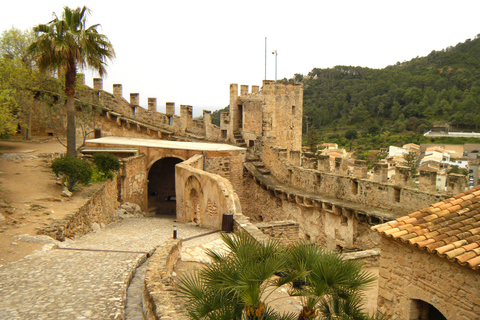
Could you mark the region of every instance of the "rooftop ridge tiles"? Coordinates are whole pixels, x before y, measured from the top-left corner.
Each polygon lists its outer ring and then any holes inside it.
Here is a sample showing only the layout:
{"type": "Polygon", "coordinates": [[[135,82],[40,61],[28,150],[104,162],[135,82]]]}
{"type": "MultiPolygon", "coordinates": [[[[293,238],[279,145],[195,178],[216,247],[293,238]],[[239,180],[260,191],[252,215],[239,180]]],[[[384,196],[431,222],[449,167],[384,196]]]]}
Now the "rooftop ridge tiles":
{"type": "Polygon", "coordinates": [[[441,201],[437,203],[431,205],[430,207],[434,208],[441,207],[439,206],[444,205],[446,200],[442,200],[444,201],[441,201]]]}
{"type": "Polygon", "coordinates": [[[451,213],[448,209],[444,209],[446,210],[440,210],[437,212],[436,213],[438,217],[445,217],[443,216],[447,215],[451,213]]]}
{"type": "Polygon", "coordinates": [[[445,218],[444,217],[441,217],[437,218],[431,221],[433,225],[435,225],[446,222],[445,218]]]}
{"type": "MultiPolygon", "coordinates": [[[[423,210],[421,211],[417,211],[413,213],[408,215],[408,217],[412,218],[416,218],[424,214],[425,211],[423,210]]],[[[407,219],[403,219],[401,221],[405,220],[407,219]]],[[[397,221],[399,220],[398,218],[397,221]]]]}
{"type": "Polygon", "coordinates": [[[410,224],[418,220],[415,216],[414,218],[411,218],[403,221],[406,225],[410,224]]]}
{"type": "Polygon", "coordinates": [[[448,251],[455,249],[455,247],[452,243],[439,247],[437,247],[434,251],[441,256],[442,256],[442,254],[448,251]]]}
{"type": "Polygon", "coordinates": [[[457,205],[462,202],[464,201],[463,196],[460,198],[456,199],[450,203],[454,206],[457,205]]]}
{"type": "Polygon", "coordinates": [[[469,232],[473,235],[475,235],[480,234],[480,227],[478,227],[476,228],[470,229],[469,232]]]}
{"type": "Polygon", "coordinates": [[[476,242],[473,242],[469,243],[463,246],[463,247],[466,251],[470,251],[474,249],[479,247],[480,245],[476,242]]]}
{"type": "MultiPolygon", "coordinates": [[[[406,215],[396,219],[395,221],[399,222],[409,219],[411,214],[413,214],[412,212],[410,215],[406,215]]],[[[414,213],[416,213],[415,211],[414,213]]]]}
{"type": "Polygon", "coordinates": [[[404,235],[408,234],[408,231],[407,230],[403,230],[398,232],[397,232],[390,235],[391,237],[395,238],[399,238],[403,235],[404,235]]]}
{"type": "Polygon", "coordinates": [[[417,226],[420,228],[414,232],[418,235],[426,235],[430,233],[431,231],[427,228],[422,228],[421,226],[417,226]]]}
{"type": "Polygon", "coordinates": [[[392,229],[392,226],[384,226],[376,229],[377,232],[381,233],[387,230],[392,229]]]}
{"type": "Polygon", "coordinates": [[[473,194],[469,194],[464,196],[460,199],[463,199],[465,201],[471,199],[475,197],[473,194]]]}
{"type": "Polygon", "coordinates": [[[442,239],[442,241],[437,241],[428,245],[425,246],[430,253],[435,253],[435,249],[441,247],[445,245],[445,243],[442,239]]]}
{"type": "Polygon", "coordinates": [[[474,258],[469,260],[466,262],[470,267],[471,268],[477,270],[475,269],[479,269],[480,260],[480,256],[478,256],[474,258]]]}
{"type": "Polygon", "coordinates": [[[448,202],[441,206],[438,207],[442,210],[443,210],[448,208],[452,206],[451,202],[448,202]]]}
{"type": "Polygon", "coordinates": [[[438,231],[430,231],[426,233],[423,233],[424,236],[428,239],[436,239],[434,238],[440,236],[440,235],[438,231]]]}
{"type": "Polygon", "coordinates": [[[400,240],[405,243],[407,243],[407,240],[419,236],[417,233],[409,233],[407,234],[406,234],[400,237],[400,240]]]}
{"type": "Polygon", "coordinates": [[[433,239],[429,239],[416,243],[416,247],[417,246],[421,248],[425,247],[430,244],[435,242],[435,240],[433,239]]]}
{"type": "Polygon", "coordinates": [[[403,224],[405,225],[398,226],[398,229],[403,231],[403,230],[413,227],[413,225],[411,224],[403,224]]]}
{"type": "Polygon", "coordinates": [[[463,254],[465,251],[466,250],[461,247],[447,252],[444,255],[453,262],[455,261],[456,256],[463,254]]]}
{"type": "Polygon", "coordinates": [[[409,244],[413,244],[412,245],[424,240],[426,240],[426,237],[422,235],[423,236],[418,236],[407,240],[409,244]]]}
{"type": "Polygon", "coordinates": [[[448,209],[450,212],[454,212],[463,208],[458,204],[457,204],[455,205],[454,205],[448,208],[448,209]]]}
{"type": "Polygon", "coordinates": [[[467,251],[455,257],[458,262],[463,265],[465,262],[477,256],[474,252],[471,252],[467,251]]]}
{"type": "Polygon", "coordinates": [[[423,219],[428,222],[437,218],[439,217],[435,214],[431,214],[431,215],[424,217],[423,219]]]}
{"type": "Polygon", "coordinates": [[[399,231],[401,231],[397,228],[393,228],[388,230],[387,230],[383,232],[384,234],[388,236],[389,235],[399,231]]]}

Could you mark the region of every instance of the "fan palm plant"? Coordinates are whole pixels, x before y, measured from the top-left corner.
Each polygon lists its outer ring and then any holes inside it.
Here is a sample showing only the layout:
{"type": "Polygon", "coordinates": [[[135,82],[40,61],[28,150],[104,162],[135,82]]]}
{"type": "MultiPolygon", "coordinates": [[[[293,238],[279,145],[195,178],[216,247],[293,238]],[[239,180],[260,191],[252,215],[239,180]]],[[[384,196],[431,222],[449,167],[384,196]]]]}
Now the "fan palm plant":
{"type": "Polygon", "coordinates": [[[362,269],[362,265],[354,261],[346,261],[337,253],[324,250],[317,246],[307,242],[301,242],[289,248],[286,254],[288,260],[286,274],[303,272],[307,275],[291,282],[290,295],[302,297],[303,307],[298,318],[299,320],[316,319],[319,315],[321,319],[369,319],[362,309],[361,298],[361,292],[365,289],[375,280],[373,276],[362,269]]]}
{"type": "Polygon", "coordinates": [[[99,24],[86,27],[86,20],[90,10],[85,7],[72,9],[66,6],[60,19],[54,13],[54,19],[46,24],[40,24],[34,27],[35,39],[28,49],[29,53],[33,54],[34,60],[39,70],[53,71],[65,76],[65,86],[67,117],[67,156],[76,157],[76,135],[74,102],[77,68],[89,67],[98,72],[101,77],[106,73],[106,59],[113,59],[115,55],[112,45],[106,36],[98,32],[99,24]]]}
{"type": "Polygon", "coordinates": [[[296,319],[293,314],[280,315],[265,305],[265,300],[274,289],[290,281],[296,277],[294,273],[282,278],[275,277],[276,273],[284,268],[286,261],[278,242],[272,241],[265,243],[261,243],[252,238],[247,234],[232,235],[222,234],[222,238],[229,249],[228,253],[222,254],[211,251],[206,252],[212,259],[212,263],[201,270],[195,270],[192,274],[181,277],[178,287],[182,295],[187,299],[189,313],[193,319],[247,319],[251,320],[284,319],[296,319]]]}

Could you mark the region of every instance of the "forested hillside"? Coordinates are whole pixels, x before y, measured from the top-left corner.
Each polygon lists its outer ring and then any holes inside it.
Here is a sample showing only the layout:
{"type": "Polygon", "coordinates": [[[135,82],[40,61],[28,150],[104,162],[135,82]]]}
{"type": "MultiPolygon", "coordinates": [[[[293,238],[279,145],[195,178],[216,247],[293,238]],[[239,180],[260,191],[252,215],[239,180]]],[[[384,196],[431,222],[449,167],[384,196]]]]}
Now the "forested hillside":
{"type": "Polygon", "coordinates": [[[307,125],[319,129],[332,128],[354,128],[364,130],[372,127],[377,128],[373,132],[379,129],[400,132],[408,131],[423,132],[435,121],[450,121],[452,125],[464,130],[477,130],[480,122],[480,35],[473,40],[466,41],[440,51],[433,51],[426,57],[418,57],[410,61],[390,66],[383,69],[375,69],[347,66],[338,66],[326,69],[314,69],[305,76],[297,74],[290,81],[302,82],[304,86],[304,130],[307,125]]]}

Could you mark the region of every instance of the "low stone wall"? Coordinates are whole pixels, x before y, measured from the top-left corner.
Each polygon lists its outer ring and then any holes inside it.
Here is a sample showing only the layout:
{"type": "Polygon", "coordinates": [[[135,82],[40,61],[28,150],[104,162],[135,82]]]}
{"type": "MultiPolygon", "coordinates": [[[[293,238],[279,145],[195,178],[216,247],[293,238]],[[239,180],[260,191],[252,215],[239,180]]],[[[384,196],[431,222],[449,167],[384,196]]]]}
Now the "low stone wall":
{"type": "Polygon", "coordinates": [[[170,239],[165,242],[163,246],[158,248],[153,255],[149,258],[144,280],[143,295],[143,301],[144,315],[146,319],[167,319],[186,320],[190,319],[174,287],[172,276],[173,269],[178,258],[182,243],[182,239],[170,239]]]}
{"type": "Polygon", "coordinates": [[[273,239],[278,240],[285,246],[288,246],[300,240],[301,240],[299,232],[300,232],[299,224],[294,221],[276,221],[272,222],[265,222],[255,223],[254,225],[261,231],[266,235],[273,239]]]}
{"type": "Polygon", "coordinates": [[[346,260],[359,260],[363,264],[364,268],[374,267],[378,267],[379,266],[380,256],[380,249],[371,249],[369,250],[347,253],[342,254],[342,257],[346,260]]]}
{"type": "Polygon", "coordinates": [[[66,215],[64,219],[56,220],[50,225],[38,231],[38,234],[44,234],[63,242],[67,238],[84,235],[93,230],[91,226],[95,223],[99,225],[107,225],[115,220],[115,211],[120,205],[117,199],[117,175],[113,180],[104,182],[85,203],[74,212],[66,215]]]}
{"type": "Polygon", "coordinates": [[[222,228],[222,218],[224,213],[236,214],[241,213],[241,208],[238,196],[234,190],[232,185],[227,179],[215,174],[211,173],[192,167],[190,163],[199,165],[198,155],[175,166],[176,195],[177,203],[177,220],[185,222],[193,221],[200,225],[218,230],[222,228]]]}

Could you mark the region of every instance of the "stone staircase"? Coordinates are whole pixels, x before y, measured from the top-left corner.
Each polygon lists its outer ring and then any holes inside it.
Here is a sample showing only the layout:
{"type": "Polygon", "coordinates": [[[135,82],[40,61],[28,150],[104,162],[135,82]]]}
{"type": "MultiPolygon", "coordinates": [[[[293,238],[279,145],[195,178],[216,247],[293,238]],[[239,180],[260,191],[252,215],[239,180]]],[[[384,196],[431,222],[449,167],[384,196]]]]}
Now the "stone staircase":
{"type": "Polygon", "coordinates": [[[235,145],[239,146],[240,147],[245,147],[246,149],[247,145],[241,133],[237,131],[236,131],[232,134],[234,135],[235,145]]]}
{"type": "Polygon", "coordinates": [[[268,175],[272,172],[266,168],[265,169],[265,165],[258,156],[254,155],[250,153],[247,153],[246,158],[246,162],[250,162],[255,168],[257,171],[263,175],[268,175]]]}

